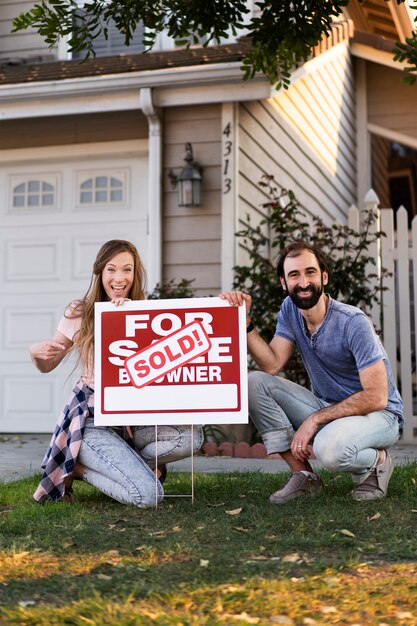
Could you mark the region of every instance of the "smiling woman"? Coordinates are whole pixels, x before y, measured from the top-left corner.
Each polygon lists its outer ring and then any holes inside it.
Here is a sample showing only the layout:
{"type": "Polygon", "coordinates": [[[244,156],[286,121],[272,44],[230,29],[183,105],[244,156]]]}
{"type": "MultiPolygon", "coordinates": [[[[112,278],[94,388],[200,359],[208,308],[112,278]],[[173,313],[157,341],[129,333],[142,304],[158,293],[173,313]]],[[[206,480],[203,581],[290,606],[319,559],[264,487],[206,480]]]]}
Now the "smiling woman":
{"type": "Polygon", "coordinates": [[[130,292],[134,278],[133,269],[134,271],[134,258],[130,252],[120,252],[107,263],[102,273],[102,278],[103,286],[109,299],[118,298],[127,298],[130,292]]]}
{"type": "Polygon", "coordinates": [[[116,307],[121,306],[129,299],[144,300],[145,272],[136,247],[130,242],[123,240],[110,240],[101,247],[95,261],[89,289],[84,297],[71,303],[64,314],[52,339],[32,345],[30,351],[33,362],[41,372],[49,372],[55,369],[70,352],[77,351],[82,369],[81,376],[58,422],[42,466],[45,470],[34,497],[39,503],[48,499],[72,501],[72,483],[75,478],[81,479],[94,486],[115,500],[143,508],[154,505],[163,498],[162,478],[165,474],[165,464],[188,456],[202,445],[202,431],[188,426],[160,427],[155,435],[155,427],[94,427],[94,374],[93,359],[94,337],[94,306],[96,302],[112,302],[116,307]],[[157,468],[156,450],[162,464],[157,468]]]}

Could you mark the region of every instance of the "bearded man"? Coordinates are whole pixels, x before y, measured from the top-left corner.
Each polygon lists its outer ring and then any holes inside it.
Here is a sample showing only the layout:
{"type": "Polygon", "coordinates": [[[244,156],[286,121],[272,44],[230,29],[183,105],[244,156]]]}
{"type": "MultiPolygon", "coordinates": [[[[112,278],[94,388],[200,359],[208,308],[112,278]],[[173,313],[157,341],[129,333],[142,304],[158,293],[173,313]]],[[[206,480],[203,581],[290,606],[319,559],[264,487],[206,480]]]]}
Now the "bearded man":
{"type": "Polygon", "coordinates": [[[305,241],[295,241],[282,251],[277,264],[277,276],[288,295],[282,303],[278,316],[275,335],[268,345],[257,332],[250,317],[251,296],[241,291],[224,292],[220,295],[234,306],[246,305],[248,349],[260,369],[249,374],[249,407],[252,420],[262,436],[268,454],[279,453],[289,466],[292,474],[287,484],[270,496],[270,503],[279,504],[304,496],[316,496],[322,492],[322,481],[310,464],[311,450],[321,465],[329,471],[350,473],[354,483],[352,495],[356,500],[374,500],[385,496],[393,468],[393,462],[387,449],[397,441],[402,420],[403,403],[393,378],[388,358],[369,318],[359,308],[336,301],[323,291],[329,280],[328,266],[321,250],[305,241]],[[283,370],[295,347],[299,350],[311,382],[311,390],[276,375],[283,370]]]}

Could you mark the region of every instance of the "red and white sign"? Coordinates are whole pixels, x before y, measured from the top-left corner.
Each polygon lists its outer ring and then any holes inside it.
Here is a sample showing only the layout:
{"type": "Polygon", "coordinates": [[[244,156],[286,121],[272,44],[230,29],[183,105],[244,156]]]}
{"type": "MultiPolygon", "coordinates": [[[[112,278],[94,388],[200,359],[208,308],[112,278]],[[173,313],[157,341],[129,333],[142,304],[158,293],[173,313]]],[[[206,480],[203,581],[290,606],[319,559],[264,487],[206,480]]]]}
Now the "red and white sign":
{"type": "Polygon", "coordinates": [[[95,311],[95,424],[100,425],[132,425],[248,423],[247,382],[246,318],[244,307],[233,307],[220,298],[193,298],[187,299],[138,301],[125,303],[121,308],[109,303],[96,303],[95,311]]]}

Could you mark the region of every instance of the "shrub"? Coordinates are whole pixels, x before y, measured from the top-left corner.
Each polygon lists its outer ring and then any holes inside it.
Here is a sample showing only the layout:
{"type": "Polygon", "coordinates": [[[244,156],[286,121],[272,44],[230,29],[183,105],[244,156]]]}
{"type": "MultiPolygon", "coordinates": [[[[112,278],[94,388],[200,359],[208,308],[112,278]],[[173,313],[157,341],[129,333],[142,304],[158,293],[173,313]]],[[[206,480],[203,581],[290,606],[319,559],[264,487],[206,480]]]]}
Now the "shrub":
{"type": "MultiPolygon", "coordinates": [[[[267,191],[268,200],[261,206],[266,217],[254,228],[248,215],[243,228],[235,235],[241,240],[250,260],[249,265],[239,265],[234,267],[235,274],[233,287],[250,293],[253,298],[251,316],[258,331],[268,343],[275,333],[277,313],[281,302],[286,296],[276,275],[276,260],[283,248],[296,239],[305,239],[321,248],[327,259],[329,267],[329,284],[325,289],[332,297],[346,303],[358,306],[368,313],[374,304],[380,305],[383,288],[382,282],[375,282],[376,272],[369,272],[369,267],[375,264],[375,259],[368,253],[369,245],[384,234],[380,231],[373,232],[376,216],[373,211],[364,211],[361,231],[357,232],[343,224],[325,225],[322,219],[315,217],[309,219],[302,209],[293,192],[282,188],[272,175],[265,175],[258,185],[267,191]]],[[[302,385],[308,385],[307,376],[299,355],[295,351],[294,356],[285,368],[284,375],[302,385]]],[[[382,269],[382,277],[386,273],[382,269]]]]}
{"type": "Polygon", "coordinates": [[[167,283],[157,284],[151,294],[148,295],[148,299],[166,299],[185,298],[194,297],[194,289],[190,286],[194,280],[181,279],[178,283],[173,279],[167,283]]]}

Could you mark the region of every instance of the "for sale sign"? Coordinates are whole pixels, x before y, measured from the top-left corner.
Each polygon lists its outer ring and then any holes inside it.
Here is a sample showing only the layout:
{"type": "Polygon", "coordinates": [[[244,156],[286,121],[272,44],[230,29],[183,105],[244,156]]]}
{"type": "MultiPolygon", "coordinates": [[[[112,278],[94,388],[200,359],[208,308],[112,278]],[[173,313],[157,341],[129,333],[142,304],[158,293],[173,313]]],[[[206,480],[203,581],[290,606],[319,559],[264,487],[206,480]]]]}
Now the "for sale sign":
{"type": "Polygon", "coordinates": [[[246,423],[248,418],[247,386],[246,316],[244,307],[233,307],[220,298],[193,298],[187,299],[136,301],[125,303],[121,308],[109,303],[96,303],[95,309],[95,424],[100,425],[133,425],[246,423]]]}

